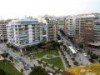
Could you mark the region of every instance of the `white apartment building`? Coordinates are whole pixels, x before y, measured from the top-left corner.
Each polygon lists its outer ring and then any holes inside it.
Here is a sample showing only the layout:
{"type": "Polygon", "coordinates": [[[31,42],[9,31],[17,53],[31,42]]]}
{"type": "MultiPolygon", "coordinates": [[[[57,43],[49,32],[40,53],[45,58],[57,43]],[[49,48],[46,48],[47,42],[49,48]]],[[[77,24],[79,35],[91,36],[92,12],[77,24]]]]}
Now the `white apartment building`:
{"type": "Polygon", "coordinates": [[[8,43],[9,43],[18,47],[18,48],[22,48],[26,46],[36,44],[42,41],[48,41],[48,33],[47,29],[48,31],[47,26],[48,28],[47,24],[42,22],[38,21],[38,19],[28,18],[23,18],[25,19],[12,20],[7,26],[7,33],[8,43]]]}
{"type": "Polygon", "coordinates": [[[76,29],[75,21],[75,17],[73,16],[67,16],[65,22],[65,28],[66,32],[65,32],[69,37],[73,37],[75,34],[75,27],[76,29]]]}

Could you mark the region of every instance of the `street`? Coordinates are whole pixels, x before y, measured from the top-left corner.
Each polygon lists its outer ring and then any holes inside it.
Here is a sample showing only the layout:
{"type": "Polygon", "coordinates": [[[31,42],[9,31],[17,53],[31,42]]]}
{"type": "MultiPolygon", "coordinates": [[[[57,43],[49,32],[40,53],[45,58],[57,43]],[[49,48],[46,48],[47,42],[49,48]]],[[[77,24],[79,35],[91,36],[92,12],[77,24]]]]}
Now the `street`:
{"type": "MultiPolygon", "coordinates": [[[[59,36],[60,36],[64,46],[66,46],[68,49],[69,46],[73,47],[73,48],[75,51],[76,52],[75,57],[76,61],[81,65],[83,65],[90,64],[90,63],[89,59],[85,56],[84,57],[83,53],[78,52],[78,51],[70,41],[71,40],[67,39],[66,38],[59,30],[58,32],[59,36]]],[[[70,58],[67,53],[66,56],[66,57],[70,59],[70,58]]],[[[70,50],[71,52],[73,51],[71,50],[70,50]]],[[[73,57],[73,52],[72,55],[73,57]]],[[[66,53],[66,51],[64,52],[66,53]]]]}

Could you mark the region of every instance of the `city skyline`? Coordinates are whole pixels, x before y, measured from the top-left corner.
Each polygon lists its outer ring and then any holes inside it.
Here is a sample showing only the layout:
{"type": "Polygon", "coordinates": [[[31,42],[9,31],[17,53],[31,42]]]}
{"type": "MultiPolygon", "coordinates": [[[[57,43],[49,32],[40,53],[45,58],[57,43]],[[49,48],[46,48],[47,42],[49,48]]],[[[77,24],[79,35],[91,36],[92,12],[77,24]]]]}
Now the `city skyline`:
{"type": "Polygon", "coordinates": [[[60,1],[56,0],[12,0],[6,1],[8,0],[3,0],[1,1],[0,2],[0,8],[1,10],[0,15],[0,19],[16,18],[20,18],[30,16],[34,17],[46,15],[46,14],[49,15],[56,16],[73,15],[77,14],[90,13],[98,13],[100,12],[99,7],[99,5],[100,1],[98,0],[58,0],[60,1]]]}

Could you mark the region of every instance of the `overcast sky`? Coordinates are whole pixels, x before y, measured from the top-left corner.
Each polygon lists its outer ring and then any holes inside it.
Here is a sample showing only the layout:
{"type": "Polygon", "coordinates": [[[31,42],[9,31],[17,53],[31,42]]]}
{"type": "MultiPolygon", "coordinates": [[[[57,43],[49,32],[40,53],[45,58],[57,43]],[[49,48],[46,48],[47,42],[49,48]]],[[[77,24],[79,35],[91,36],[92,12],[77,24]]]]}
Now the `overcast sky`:
{"type": "Polygon", "coordinates": [[[9,18],[21,18],[27,16],[31,16],[35,17],[38,16],[42,16],[46,14],[50,15],[59,16],[65,16],[63,15],[67,16],[65,15],[76,14],[87,13],[98,12],[99,14],[100,10],[100,0],[0,0],[0,18],[6,19],[9,18]]]}

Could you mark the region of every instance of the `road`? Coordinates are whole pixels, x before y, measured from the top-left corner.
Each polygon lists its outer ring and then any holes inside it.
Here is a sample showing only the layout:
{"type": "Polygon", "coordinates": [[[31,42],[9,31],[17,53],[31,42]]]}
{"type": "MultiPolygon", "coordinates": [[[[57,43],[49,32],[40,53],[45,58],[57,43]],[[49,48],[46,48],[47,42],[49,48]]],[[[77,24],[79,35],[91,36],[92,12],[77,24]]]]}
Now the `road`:
{"type": "MultiPolygon", "coordinates": [[[[69,45],[73,47],[73,48],[76,52],[75,60],[76,58],[77,62],[81,63],[79,64],[82,65],[90,64],[90,62],[87,57],[83,55],[83,53],[78,52],[78,51],[70,41],[70,40],[65,38],[67,37],[65,36],[59,31],[58,30],[58,34],[61,38],[64,46],[65,45],[68,49],[69,45]]],[[[69,56],[67,55],[66,53],[67,57],[69,56]]],[[[70,49],[70,51],[71,51],[71,50],[70,49]]]]}
{"type": "Polygon", "coordinates": [[[70,66],[74,66],[73,61],[72,62],[71,58],[68,53],[64,50],[63,46],[60,46],[62,52],[64,53],[65,57],[65,59],[66,57],[68,61],[70,66]]]}
{"type": "Polygon", "coordinates": [[[80,52],[78,53],[77,54],[75,58],[81,65],[91,64],[90,63],[88,59],[88,57],[84,56],[82,52],[81,54],[80,52]]]}

